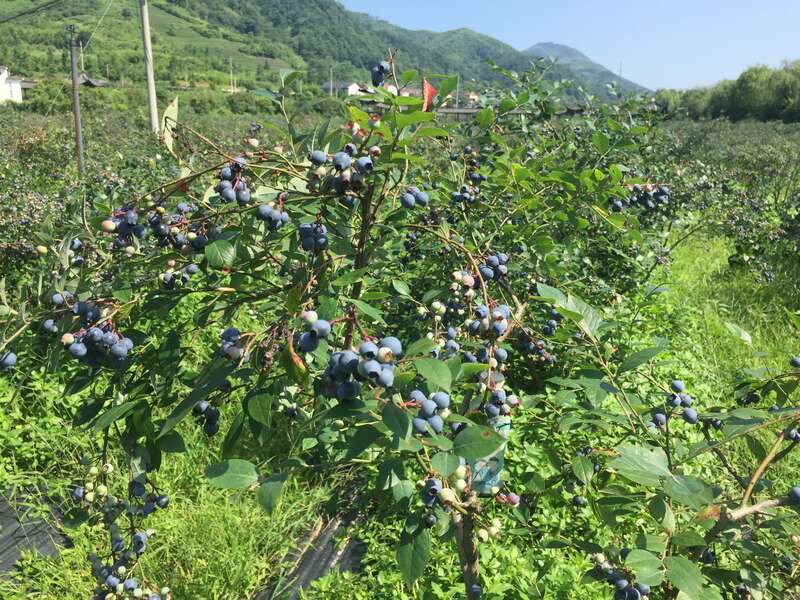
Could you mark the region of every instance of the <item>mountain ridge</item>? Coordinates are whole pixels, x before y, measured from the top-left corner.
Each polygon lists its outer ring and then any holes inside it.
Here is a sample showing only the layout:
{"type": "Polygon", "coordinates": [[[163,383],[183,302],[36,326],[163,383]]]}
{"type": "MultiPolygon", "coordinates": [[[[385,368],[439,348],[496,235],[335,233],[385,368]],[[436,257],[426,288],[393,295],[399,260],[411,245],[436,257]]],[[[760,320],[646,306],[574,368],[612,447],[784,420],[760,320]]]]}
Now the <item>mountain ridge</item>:
{"type": "MultiPolygon", "coordinates": [[[[533,55],[522,52],[495,38],[463,27],[443,32],[406,29],[365,13],[348,11],[337,0],[151,0],[151,20],[157,79],[171,81],[209,81],[212,85],[227,86],[232,69],[240,87],[257,87],[276,78],[277,68],[285,67],[306,70],[310,81],[320,83],[330,78],[367,80],[369,67],[386,55],[388,48],[399,48],[398,59],[401,69],[414,68],[427,73],[460,74],[465,85],[478,86],[503,79],[487,61],[517,72],[530,68],[533,55]]],[[[85,57],[87,72],[112,79],[139,80],[144,76],[137,11],[101,0],[72,0],[68,6],[61,5],[0,27],[0,32],[13,36],[15,44],[0,47],[0,64],[9,64],[15,73],[30,76],[68,73],[68,57],[64,49],[64,25],[75,22],[80,26],[82,43],[88,44],[90,31],[97,30],[85,57]],[[98,23],[98,17],[109,9],[104,21],[98,23]]],[[[557,61],[549,68],[549,79],[572,79],[603,99],[611,99],[605,84],[619,78],[581,54],[583,61],[557,61]]],[[[36,6],[33,0],[6,0],[11,13],[36,6]]],[[[622,79],[622,91],[639,92],[645,88],[622,79]]]]}

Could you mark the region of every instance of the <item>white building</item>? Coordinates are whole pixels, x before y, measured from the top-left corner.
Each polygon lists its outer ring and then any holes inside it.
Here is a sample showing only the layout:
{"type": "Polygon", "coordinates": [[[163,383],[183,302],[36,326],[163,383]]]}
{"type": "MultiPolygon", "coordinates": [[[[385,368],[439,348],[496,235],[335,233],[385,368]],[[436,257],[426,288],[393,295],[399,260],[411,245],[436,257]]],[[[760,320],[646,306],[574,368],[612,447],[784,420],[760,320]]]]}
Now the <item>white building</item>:
{"type": "Polygon", "coordinates": [[[12,78],[8,69],[4,66],[0,65],[0,104],[7,102],[21,103],[23,99],[22,92],[22,80],[17,78],[12,78]]]}

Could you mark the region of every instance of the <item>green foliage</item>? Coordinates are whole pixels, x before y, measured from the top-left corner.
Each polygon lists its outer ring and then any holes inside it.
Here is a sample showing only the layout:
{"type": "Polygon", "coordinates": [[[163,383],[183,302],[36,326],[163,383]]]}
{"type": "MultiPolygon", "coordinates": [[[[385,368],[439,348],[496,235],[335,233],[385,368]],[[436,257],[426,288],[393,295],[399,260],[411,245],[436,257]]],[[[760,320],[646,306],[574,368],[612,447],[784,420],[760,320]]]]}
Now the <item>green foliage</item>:
{"type": "Polygon", "coordinates": [[[673,115],[687,115],[692,119],[725,117],[737,122],[742,119],[771,120],[781,120],[788,123],[800,122],[800,61],[793,61],[774,69],[764,66],[758,66],[747,69],[735,81],[726,80],[708,88],[693,89],[682,92],[671,90],[659,90],[656,95],[657,102],[666,113],[673,115]]]}
{"type": "MultiPolygon", "coordinates": [[[[331,573],[308,594],[449,598],[463,595],[458,556],[477,540],[482,583],[488,597],[610,597],[603,570],[659,586],[657,597],[716,598],[740,584],[767,597],[793,594],[794,579],[782,558],[797,527],[785,493],[791,482],[790,443],[775,435],[795,423],[797,375],[784,365],[792,336],[777,337],[771,319],[753,319],[751,298],[734,302],[738,290],[760,294],[746,270],[730,264],[718,237],[730,236],[745,254],[754,242],[770,257],[792,258],[783,238],[737,236],[742,203],[724,203],[730,188],[759,190],[771,180],[746,178],[745,166],[697,161],[698,146],[656,130],[652,112],[634,102],[593,107],[572,118],[554,118],[557,101],[535,74],[508,74],[510,87],[493,91],[485,112],[462,128],[447,124],[409,100],[378,92],[373,99],[386,106],[378,122],[357,104],[328,126],[298,122],[290,114],[300,79],[284,71],[282,88],[269,97],[284,120],[265,121],[260,149],[241,145],[249,123],[224,120],[222,141],[210,142],[181,116],[170,132],[174,159],[146,138],[126,157],[115,137],[90,164],[114,166],[92,178],[54,181],[41,162],[53,140],[41,133],[41,145],[18,142],[26,157],[4,190],[69,188],[30,234],[0,298],[3,345],[19,353],[19,366],[1,373],[3,394],[19,389],[40,372],[46,390],[69,390],[61,421],[84,424],[83,464],[61,478],[106,483],[119,495],[146,474],[149,486],[194,496],[211,495],[224,518],[179,502],[148,520],[132,514],[134,527],[154,526],[159,532],[135,567],[145,581],[172,583],[176,597],[247,597],[264,574],[245,558],[254,549],[276,564],[288,542],[309,519],[299,498],[329,478],[355,472],[371,519],[358,526],[370,544],[362,577],[331,573]],[[92,365],[72,359],[40,323],[57,314],[61,332],[83,333],[71,310],[52,307],[49,298],[64,288],[108,311],[100,318],[136,341],[129,359],[92,365]],[[361,393],[350,401],[330,392],[332,353],[389,334],[402,339],[405,352],[393,357],[394,383],[381,387],[363,377],[361,393]],[[258,203],[289,213],[290,223],[275,229],[255,219],[253,204],[226,205],[214,189],[221,169],[247,152],[244,175],[258,203]],[[373,171],[350,179],[352,204],[336,188],[338,174],[309,164],[309,150],[336,152],[352,140],[373,153],[373,171]],[[161,244],[103,233],[100,223],[136,208],[140,219],[176,214],[178,203],[194,203],[189,219],[172,219],[161,244]],[[441,435],[420,434],[411,424],[422,408],[409,401],[411,390],[448,390],[451,403],[441,435]],[[669,202],[656,208],[610,208],[609,197],[630,198],[634,185],[673,187],[669,202]],[[464,326],[481,305],[509,307],[504,332],[471,337],[464,326]],[[483,498],[472,491],[473,468],[501,448],[504,468],[496,490],[483,498]],[[696,426],[683,421],[666,388],[677,377],[686,381],[700,416],[696,426]],[[501,374],[505,391],[519,397],[506,437],[498,432],[509,420],[486,417],[501,374]],[[200,425],[188,416],[201,400],[220,410],[220,440],[201,441],[200,425]],[[195,579],[183,575],[209,542],[206,533],[230,554],[195,579]],[[301,249],[300,223],[325,223],[327,248],[316,254],[301,249]],[[311,309],[333,327],[310,352],[301,352],[300,335],[308,332],[311,309]],[[414,483],[435,473],[448,491],[428,510],[414,483]],[[428,210],[402,208],[398,198],[411,186],[428,186],[428,210]],[[479,266],[501,251],[510,255],[507,277],[491,280],[479,266]],[[220,355],[220,332],[234,324],[240,331],[241,356],[220,355]],[[454,327],[462,352],[444,352],[445,325],[454,327]],[[192,262],[200,272],[171,287],[166,282],[192,262]],[[200,249],[177,240],[183,232],[209,237],[200,249]],[[69,260],[74,238],[83,240],[82,265],[69,260]],[[86,467],[113,463],[115,472],[90,476],[86,467]],[[758,392],[757,406],[736,409],[735,401],[758,392]],[[657,410],[669,415],[666,427],[647,425],[657,410]],[[707,228],[713,243],[697,248],[699,232],[707,228]],[[484,362],[471,363],[464,352],[488,352],[484,362]],[[706,545],[716,553],[711,565],[699,560],[706,545]],[[735,513],[759,502],[771,512],[735,513]],[[189,527],[196,515],[213,521],[208,527],[189,527]],[[712,289],[722,300],[717,307],[702,298],[712,289]],[[766,353],[778,338],[788,345],[774,355],[766,353]],[[478,530],[464,542],[464,520],[478,530]],[[437,519],[429,530],[421,522],[430,511],[437,519]],[[562,319],[546,334],[552,310],[562,319]],[[33,254],[31,241],[46,247],[47,253],[33,254]],[[236,574],[211,579],[210,569],[236,574]],[[464,288],[465,272],[478,283],[464,288]],[[451,201],[467,192],[474,201],[451,201]],[[759,463],[770,470],[753,478],[759,463]],[[257,540],[262,525],[271,537],[257,540]]],[[[108,544],[108,531],[89,522],[79,525],[80,551],[108,544]]],[[[19,593],[45,570],[31,559],[9,593],[19,593]]],[[[779,225],[795,184],[785,185],[787,195],[771,198],[769,217],[779,225]]],[[[96,505],[88,500],[66,503],[75,517],[96,518],[96,505]]],[[[23,456],[40,456],[43,445],[17,442],[23,456]]],[[[341,486],[335,486],[338,503],[358,502],[341,486]]],[[[90,589],[91,577],[56,586],[90,589]]],[[[788,296],[783,307],[794,312],[797,296],[788,296]]],[[[45,427],[53,423],[31,411],[45,427]]]]}

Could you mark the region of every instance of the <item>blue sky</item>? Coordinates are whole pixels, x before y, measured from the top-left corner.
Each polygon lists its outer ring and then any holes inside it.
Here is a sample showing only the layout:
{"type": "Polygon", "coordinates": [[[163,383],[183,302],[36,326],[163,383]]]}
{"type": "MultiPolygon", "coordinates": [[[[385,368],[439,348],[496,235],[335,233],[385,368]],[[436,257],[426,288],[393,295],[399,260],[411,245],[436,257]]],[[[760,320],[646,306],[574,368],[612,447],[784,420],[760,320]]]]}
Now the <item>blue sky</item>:
{"type": "Polygon", "coordinates": [[[493,36],[519,49],[547,41],[567,44],[580,50],[596,61],[616,72],[622,67],[623,76],[651,88],[668,87],[685,88],[712,84],[722,79],[734,78],[747,67],[757,64],[777,66],[785,59],[800,59],[800,0],[549,0],[543,3],[532,0],[339,0],[349,9],[368,13],[407,28],[440,31],[465,27],[493,36]]]}

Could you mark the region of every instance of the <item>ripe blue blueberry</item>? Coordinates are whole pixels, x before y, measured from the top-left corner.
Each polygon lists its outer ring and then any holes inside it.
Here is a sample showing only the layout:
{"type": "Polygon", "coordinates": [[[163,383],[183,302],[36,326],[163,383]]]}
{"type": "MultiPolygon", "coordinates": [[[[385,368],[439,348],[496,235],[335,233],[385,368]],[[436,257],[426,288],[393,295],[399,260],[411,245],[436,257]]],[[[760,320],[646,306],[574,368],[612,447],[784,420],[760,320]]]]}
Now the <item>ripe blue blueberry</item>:
{"type": "Polygon", "coordinates": [[[352,162],[350,155],[345,152],[339,152],[334,155],[332,159],[332,163],[334,167],[337,171],[342,171],[349,168],[352,162]]]}
{"type": "Polygon", "coordinates": [[[670,386],[673,391],[678,394],[685,392],[685,385],[683,381],[679,380],[675,380],[671,382],[670,386]]]}
{"type": "Polygon", "coordinates": [[[448,394],[444,392],[437,392],[431,395],[431,400],[436,403],[437,407],[440,409],[445,409],[449,407],[450,403],[450,398],[448,394]]]}
{"type": "Polygon", "coordinates": [[[392,336],[388,336],[383,338],[380,342],[380,347],[389,348],[394,356],[398,358],[402,356],[403,351],[402,344],[398,338],[392,336]]]}
{"type": "Polygon", "coordinates": [[[327,160],[327,156],[325,152],[321,150],[313,150],[309,156],[309,160],[316,166],[321,166],[325,164],[327,160]]]}
{"type": "Polygon", "coordinates": [[[698,422],[699,418],[697,413],[694,409],[690,408],[685,408],[682,413],[682,417],[687,423],[691,424],[695,424],[698,422]]]}

